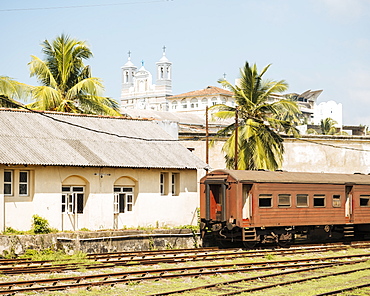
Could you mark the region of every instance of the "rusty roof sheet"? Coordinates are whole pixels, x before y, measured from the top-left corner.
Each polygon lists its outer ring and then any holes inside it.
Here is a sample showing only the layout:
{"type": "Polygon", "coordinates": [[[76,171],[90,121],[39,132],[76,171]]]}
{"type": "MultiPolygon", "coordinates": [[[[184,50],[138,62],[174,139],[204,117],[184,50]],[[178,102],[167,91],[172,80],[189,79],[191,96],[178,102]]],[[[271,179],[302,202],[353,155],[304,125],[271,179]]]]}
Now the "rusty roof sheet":
{"type": "MultiPolygon", "coordinates": [[[[248,183],[296,183],[307,184],[311,183],[318,184],[355,184],[370,185],[370,176],[363,174],[348,174],[326,173],[312,173],[300,172],[270,171],[259,171],[237,170],[217,170],[210,172],[210,175],[218,174],[223,175],[227,174],[239,182],[248,183]]],[[[206,180],[207,176],[203,178],[206,180]]]]}
{"type": "Polygon", "coordinates": [[[77,115],[58,113],[19,111],[4,109],[0,109],[0,164],[45,165],[90,166],[115,167],[148,168],[161,168],[194,169],[205,168],[206,164],[178,142],[169,136],[159,125],[152,121],[142,120],[130,120],[122,118],[95,116],[77,115]]]}

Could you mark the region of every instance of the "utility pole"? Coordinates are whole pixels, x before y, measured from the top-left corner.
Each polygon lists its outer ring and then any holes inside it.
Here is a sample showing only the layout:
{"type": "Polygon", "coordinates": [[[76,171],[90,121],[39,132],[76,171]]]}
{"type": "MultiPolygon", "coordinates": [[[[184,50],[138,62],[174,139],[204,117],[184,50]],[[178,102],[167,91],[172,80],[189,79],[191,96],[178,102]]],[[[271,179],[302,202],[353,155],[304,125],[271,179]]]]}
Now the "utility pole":
{"type": "Polygon", "coordinates": [[[208,106],[206,106],[206,163],[208,166],[209,162],[209,133],[208,128],[209,130],[208,123],[208,106]]]}
{"type": "Polygon", "coordinates": [[[235,155],[234,162],[235,160],[234,169],[237,170],[238,170],[238,109],[236,106],[235,113],[235,155]]]}

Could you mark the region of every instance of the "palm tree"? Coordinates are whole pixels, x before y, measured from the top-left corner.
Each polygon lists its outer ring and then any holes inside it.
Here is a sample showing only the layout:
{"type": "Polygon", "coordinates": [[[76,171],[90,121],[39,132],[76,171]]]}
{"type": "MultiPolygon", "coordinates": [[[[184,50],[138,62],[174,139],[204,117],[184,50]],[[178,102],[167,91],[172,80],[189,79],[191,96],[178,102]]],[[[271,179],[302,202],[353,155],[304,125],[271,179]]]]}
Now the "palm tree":
{"type": "Polygon", "coordinates": [[[47,110],[65,112],[120,116],[118,103],[113,99],[101,96],[104,89],[101,79],[91,76],[91,70],[89,66],[85,66],[83,60],[89,59],[93,55],[86,42],[73,39],[66,35],[62,34],[50,43],[47,39],[41,44],[45,55],[44,61],[35,56],[31,56],[32,60],[29,64],[31,77],[35,76],[42,85],[33,88],[32,95],[34,101],[28,107],[39,110],[47,110]]]}
{"type": "Polygon", "coordinates": [[[21,104],[17,101],[19,100],[26,99],[29,93],[30,89],[31,88],[27,85],[22,83],[20,83],[9,77],[5,76],[0,76],[0,107],[13,108],[19,108],[21,104]]]}
{"type": "Polygon", "coordinates": [[[320,123],[321,130],[323,135],[334,135],[336,132],[335,124],[337,124],[337,122],[331,118],[324,118],[326,119],[322,119],[320,123]]]}
{"type": "Polygon", "coordinates": [[[238,115],[238,120],[219,130],[216,135],[216,139],[222,137],[228,137],[222,149],[225,154],[226,166],[233,169],[235,162],[237,169],[246,169],[255,170],[260,169],[275,170],[281,168],[284,150],[283,141],[279,131],[283,131],[291,134],[298,135],[298,131],[293,126],[291,122],[284,120],[278,119],[279,112],[287,112],[295,114],[300,113],[295,102],[283,99],[269,102],[272,95],[285,91],[288,87],[287,83],[283,80],[279,81],[263,80],[261,79],[270,66],[266,66],[259,74],[256,65],[251,66],[246,62],[244,68],[240,70],[241,76],[239,84],[234,86],[225,80],[218,81],[224,86],[231,90],[237,106],[233,107],[221,104],[210,107],[216,111],[212,116],[219,119],[234,119],[236,114],[238,115]],[[237,150],[237,162],[235,160],[235,150],[237,150]],[[235,147],[235,141],[237,141],[237,149],[235,147]]]}

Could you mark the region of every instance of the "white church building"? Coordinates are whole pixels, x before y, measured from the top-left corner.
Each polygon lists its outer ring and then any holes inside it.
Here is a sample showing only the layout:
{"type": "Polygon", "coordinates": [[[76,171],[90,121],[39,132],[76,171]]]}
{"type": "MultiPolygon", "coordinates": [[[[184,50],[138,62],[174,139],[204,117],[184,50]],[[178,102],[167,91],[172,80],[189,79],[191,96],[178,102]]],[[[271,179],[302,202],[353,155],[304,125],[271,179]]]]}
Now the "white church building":
{"type": "MultiPolygon", "coordinates": [[[[172,64],[166,56],[166,47],[164,46],[161,58],[156,63],[156,79],[154,84],[152,75],[144,66],[144,62],[141,63],[141,67],[138,69],[131,60],[131,51],[128,52],[128,59],[126,63],[122,68],[122,78],[121,103],[122,113],[136,117],[148,117],[163,120],[163,112],[160,117],[156,112],[161,111],[186,114],[192,118],[197,116],[204,120],[205,112],[206,108],[216,104],[224,104],[235,107],[235,103],[232,92],[225,89],[213,86],[209,86],[204,89],[192,91],[186,93],[174,95],[172,93],[172,64]]],[[[305,126],[310,125],[320,125],[321,120],[329,117],[336,121],[336,128],[342,128],[342,104],[332,101],[317,103],[317,99],[323,90],[308,90],[300,94],[295,93],[289,94],[294,97],[303,116],[305,126]]],[[[285,97],[281,95],[271,96],[269,102],[272,103],[285,97]]],[[[305,128],[300,132],[305,133],[305,128]]]]}
{"type": "Polygon", "coordinates": [[[156,83],[153,84],[152,74],[144,68],[144,61],[138,70],[131,60],[131,52],[129,52],[128,60],[122,68],[122,80],[121,103],[123,111],[126,109],[136,109],[160,111],[168,111],[169,109],[167,98],[172,95],[172,64],[166,57],[165,47],[163,47],[163,54],[160,60],[156,64],[157,69],[156,74],[156,83]]]}

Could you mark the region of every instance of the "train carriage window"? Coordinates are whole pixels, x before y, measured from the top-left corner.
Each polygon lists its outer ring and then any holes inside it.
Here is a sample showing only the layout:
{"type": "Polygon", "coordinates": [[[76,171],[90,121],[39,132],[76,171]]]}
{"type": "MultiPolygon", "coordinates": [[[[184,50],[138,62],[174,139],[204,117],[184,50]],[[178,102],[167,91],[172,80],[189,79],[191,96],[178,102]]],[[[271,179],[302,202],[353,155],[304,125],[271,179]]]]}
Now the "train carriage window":
{"type": "Polygon", "coordinates": [[[290,205],[291,195],[289,194],[279,194],[278,197],[278,207],[290,207],[291,203],[290,205]]]}
{"type": "Polygon", "coordinates": [[[340,197],[342,196],[339,195],[333,195],[333,207],[341,207],[341,201],[340,197]]]}
{"type": "Polygon", "coordinates": [[[370,207],[370,195],[360,195],[360,207],[370,207]]]}
{"type": "Polygon", "coordinates": [[[321,195],[318,194],[314,195],[313,200],[313,206],[316,207],[325,207],[325,195],[321,195]]]}
{"type": "Polygon", "coordinates": [[[272,194],[260,194],[259,197],[259,207],[262,208],[271,208],[272,206],[272,194]]]}
{"type": "Polygon", "coordinates": [[[308,194],[297,194],[296,198],[297,204],[296,202],[297,206],[298,207],[308,207],[308,194]]]}

